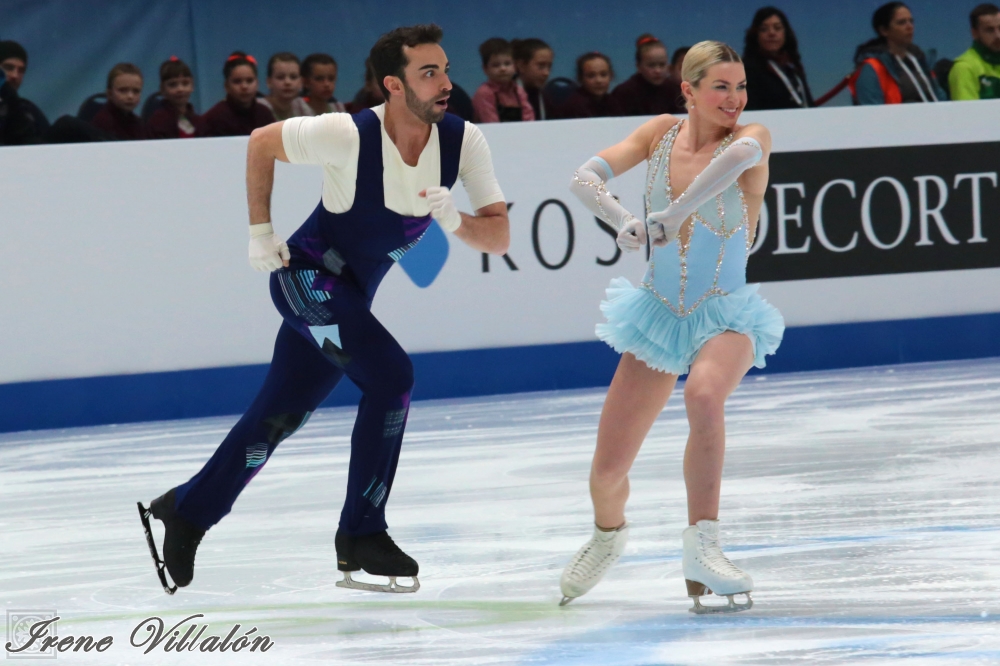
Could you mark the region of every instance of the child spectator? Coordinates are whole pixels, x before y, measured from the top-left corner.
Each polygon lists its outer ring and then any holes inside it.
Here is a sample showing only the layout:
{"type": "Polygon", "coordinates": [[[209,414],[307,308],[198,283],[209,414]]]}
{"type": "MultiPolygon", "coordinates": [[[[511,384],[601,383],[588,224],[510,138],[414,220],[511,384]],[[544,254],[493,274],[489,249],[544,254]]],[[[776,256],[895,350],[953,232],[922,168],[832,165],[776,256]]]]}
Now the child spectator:
{"type": "Polygon", "coordinates": [[[858,47],[855,54],[855,60],[858,70],[851,82],[851,90],[856,103],[863,105],[923,102],[935,102],[946,98],[933,75],[921,50],[913,43],[914,31],[913,14],[903,2],[891,2],[881,6],[873,13],[872,26],[878,36],[858,47]]]}
{"type": "Polygon", "coordinates": [[[350,105],[350,112],[356,113],[366,108],[370,108],[382,104],[385,100],[384,96],[380,87],[376,81],[374,71],[371,65],[370,59],[366,59],[365,64],[365,81],[363,87],[358,91],[350,105]]]}
{"type": "Polygon", "coordinates": [[[300,62],[297,56],[289,52],[281,52],[271,56],[268,62],[266,83],[269,91],[268,95],[257,100],[261,104],[271,110],[276,120],[285,120],[292,117],[309,116],[315,115],[301,95],[303,84],[300,72],[300,62]]]}
{"type": "Polygon", "coordinates": [[[119,63],[112,68],[107,77],[107,101],[91,121],[92,125],[118,140],[135,140],[145,138],[145,129],[141,119],[133,112],[140,102],[143,80],[141,72],[136,65],[129,63],[119,63]]]}
{"type": "Polygon", "coordinates": [[[0,69],[4,73],[8,90],[7,98],[8,104],[7,113],[16,119],[7,124],[5,145],[21,145],[41,142],[49,127],[49,121],[37,105],[20,95],[20,90],[27,67],[28,55],[23,46],[15,41],[0,41],[0,69]]]}
{"type": "Polygon", "coordinates": [[[973,41],[972,47],[956,59],[949,74],[949,84],[952,100],[1000,99],[1000,7],[992,4],[982,4],[973,9],[970,18],[973,41]]]}
{"type": "Polygon", "coordinates": [[[775,7],[764,7],[757,11],[746,33],[743,60],[746,73],[748,100],[746,110],[802,108],[813,106],[813,100],[801,62],[796,37],[785,14],[775,7]]]}
{"type": "Polygon", "coordinates": [[[608,91],[614,74],[610,59],[604,54],[595,51],[584,54],[577,59],[576,66],[577,81],[581,85],[566,101],[560,110],[560,117],[571,118],[605,117],[614,115],[614,108],[608,91]]]}
{"type": "Polygon", "coordinates": [[[192,72],[187,64],[174,56],[160,65],[160,93],[162,100],[159,106],[149,117],[147,124],[148,138],[157,139],[188,138],[205,136],[205,124],[203,118],[196,113],[189,101],[194,89],[192,72]]]}
{"type": "Polygon", "coordinates": [[[315,53],[306,57],[302,64],[302,74],[305,91],[305,99],[311,111],[308,115],[319,115],[332,112],[342,112],[347,111],[345,105],[337,101],[334,97],[338,72],[338,66],[333,57],[327,54],[315,53]]]}
{"type": "Polygon", "coordinates": [[[472,98],[475,122],[482,123],[496,122],[535,121],[534,111],[524,90],[514,80],[515,71],[512,48],[509,42],[501,38],[491,38],[482,43],[479,48],[484,71],[488,80],[480,86],[472,98]]]}
{"type": "Polygon", "coordinates": [[[682,80],[682,71],[684,59],[690,48],[689,46],[682,46],[675,50],[671,58],[670,75],[673,80],[679,84],[682,80]]]}
{"type": "Polygon", "coordinates": [[[651,34],[644,34],[637,39],[635,56],[637,72],[631,77],[617,86],[612,93],[612,99],[618,115],[626,116],[657,115],[668,113],[685,113],[680,85],[669,77],[669,67],[666,48],[660,40],[651,34]]]}
{"type": "Polygon", "coordinates": [[[518,77],[526,93],[536,120],[544,120],[550,117],[548,110],[552,109],[554,105],[543,91],[545,85],[550,75],[554,58],[554,51],[543,41],[535,37],[521,40],[512,40],[511,45],[514,62],[518,77]]]}
{"type": "Polygon", "coordinates": [[[258,81],[256,59],[240,51],[235,51],[225,62],[223,70],[225,84],[226,98],[211,108],[203,117],[206,125],[206,135],[212,137],[249,135],[255,129],[274,122],[274,117],[270,109],[257,102],[258,81]]]}

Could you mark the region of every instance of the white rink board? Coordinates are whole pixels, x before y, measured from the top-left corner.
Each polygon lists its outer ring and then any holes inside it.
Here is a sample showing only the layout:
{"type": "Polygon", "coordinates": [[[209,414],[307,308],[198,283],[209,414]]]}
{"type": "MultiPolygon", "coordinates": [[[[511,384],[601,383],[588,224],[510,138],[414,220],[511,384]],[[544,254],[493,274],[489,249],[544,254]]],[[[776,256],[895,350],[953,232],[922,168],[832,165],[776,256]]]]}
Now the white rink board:
{"type": "MultiPolygon", "coordinates": [[[[245,138],[6,148],[0,151],[0,223],[9,252],[0,266],[0,383],[267,363],[279,319],[269,299],[266,276],[252,272],[246,261],[245,138]]],[[[498,178],[511,207],[511,256],[520,270],[510,271],[499,257],[490,258],[490,272],[482,273],[482,256],[450,237],[450,256],[437,280],[425,290],[415,286],[398,267],[389,273],[374,304],[375,312],[409,352],[442,351],[592,340],[604,287],[619,274],[637,281],[644,269],[643,258],[634,254],[607,268],[595,260],[614,255],[613,241],[567,191],[573,169],[602,148],[621,139],[643,119],[621,118],[482,127],[492,148],[498,178]],[[531,239],[532,218],[540,203],[557,198],[568,206],[575,223],[575,248],[562,270],[546,270],[535,257],[531,239]]],[[[1000,269],[977,270],[768,283],[760,291],[781,309],[789,326],[923,317],[1000,311],[1000,269]]],[[[1000,102],[982,102],[749,113],[742,120],[763,122],[771,128],[776,152],[1000,140],[1000,102]]],[[[312,210],[321,196],[319,168],[278,165],[272,215],[279,233],[287,238],[312,210]]],[[[550,263],[558,261],[566,247],[566,225],[557,207],[549,206],[541,218],[540,247],[550,263]]],[[[633,211],[642,208],[642,168],[615,180],[613,189],[633,211]]]]}

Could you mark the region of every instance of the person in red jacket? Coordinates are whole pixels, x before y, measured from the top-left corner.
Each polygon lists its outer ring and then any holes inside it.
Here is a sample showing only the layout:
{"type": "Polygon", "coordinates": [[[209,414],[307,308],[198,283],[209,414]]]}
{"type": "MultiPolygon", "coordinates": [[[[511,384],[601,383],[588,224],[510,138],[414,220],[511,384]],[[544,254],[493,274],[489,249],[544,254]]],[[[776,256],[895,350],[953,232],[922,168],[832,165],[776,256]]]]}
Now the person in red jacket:
{"type": "Polygon", "coordinates": [[[236,51],[226,59],[223,69],[226,98],[215,105],[204,116],[207,136],[213,137],[230,136],[249,136],[254,129],[270,124],[275,121],[274,115],[267,107],[257,102],[258,83],[256,59],[240,51],[236,51]]]}
{"type": "Polygon", "coordinates": [[[659,39],[650,34],[644,34],[636,40],[636,73],[626,81],[617,86],[611,94],[618,115],[627,116],[638,116],[685,113],[680,85],[670,77],[670,69],[666,47],[659,39]]]}
{"type": "Polygon", "coordinates": [[[143,77],[138,67],[130,63],[119,63],[109,72],[107,80],[107,102],[97,113],[90,122],[116,140],[136,140],[145,138],[145,130],[142,120],[133,112],[140,102],[143,83],[143,77]]]}
{"type": "Polygon", "coordinates": [[[559,110],[561,118],[570,118],[607,117],[615,115],[611,97],[608,92],[614,73],[609,57],[597,51],[591,51],[577,58],[577,80],[580,86],[564,103],[559,110]]]}
{"type": "Polygon", "coordinates": [[[162,102],[149,118],[147,122],[147,133],[149,138],[157,139],[180,138],[191,138],[205,136],[206,129],[203,118],[197,114],[189,101],[194,89],[193,76],[188,65],[174,56],[160,65],[160,92],[162,102]]]}

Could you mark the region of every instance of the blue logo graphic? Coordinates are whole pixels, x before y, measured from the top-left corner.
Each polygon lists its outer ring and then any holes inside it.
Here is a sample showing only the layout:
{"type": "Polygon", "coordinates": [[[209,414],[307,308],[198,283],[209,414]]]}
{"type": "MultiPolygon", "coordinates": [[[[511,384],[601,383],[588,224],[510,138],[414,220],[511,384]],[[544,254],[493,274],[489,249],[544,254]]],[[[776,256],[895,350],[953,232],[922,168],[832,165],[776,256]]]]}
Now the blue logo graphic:
{"type": "Polygon", "coordinates": [[[420,288],[427,288],[433,283],[446,263],[449,253],[449,244],[445,233],[434,219],[419,242],[402,256],[398,263],[414,284],[420,288]]]}

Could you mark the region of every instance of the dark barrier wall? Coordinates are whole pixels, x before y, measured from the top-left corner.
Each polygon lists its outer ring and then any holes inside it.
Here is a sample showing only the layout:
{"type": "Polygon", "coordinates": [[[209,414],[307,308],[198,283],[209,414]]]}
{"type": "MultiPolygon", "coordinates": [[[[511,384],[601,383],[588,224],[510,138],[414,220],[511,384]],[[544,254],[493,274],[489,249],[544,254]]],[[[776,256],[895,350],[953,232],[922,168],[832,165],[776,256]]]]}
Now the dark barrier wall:
{"type": "Polygon", "coordinates": [[[770,158],[770,180],[754,252],[748,263],[748,281],[756,282],[1000,267],[998,220],[1000,216],[1000,142],[891,147],[775,154],[770,158]]]}
{"type": "MultiPolygon", "coordinates": [[[[634,41],[639,34],[651,31],[664,40],[669,50],[705,39],[722,39],[742,50],[744,32],[762,1],[732,0],[584,3],[559,0],[544,2],[518,0],[490,3],[445,0],[364,2],[360,0],[270,2],[262,0],[104,0],[100,2],[64,0],[0,0],[0,38],[21,41],[29,51],[29,69],[22,92],[51,116],[74,112],[86,96],[103,90],[107,71],[118,61],[134,61],[146,74],[146,94],[157,88],[159,63],[174,54],[194,65],[197,88],[194,101],[202,112],[223,97],[220,65],[233,49],[245,50],[264,62],[274,52],[290,50],[303,56],[312,51],[330,52],[341,65],[336,97],[349,101],[362,83],[364,57],[379,34],[398,25],[434,21],[443,26],[455,81],[471,92],[483,81],[477,45],[494,34],[508,38],[537,36],[549,42],[556,51],[554,75],[573,77],[573,62],[578,54],[595,49],[609,54],[622,81],[634,72],[634,41]]],[[[798,0],[775,3],[786,11],[799,38],[800,48],[814,93],[822,94],[850,71],[854,46],[872,36],[869,18],[881,0],[841,0],[833,12],[829,3],[798,0]]],[[[910,0],[916,19],[917,44],[944,57],[954,57],[969,47],[967,15],[976,2],[943,2],[939,0],[910,0]]],[[[847,104],[846,93],[837,100],[847,104]]]]}

